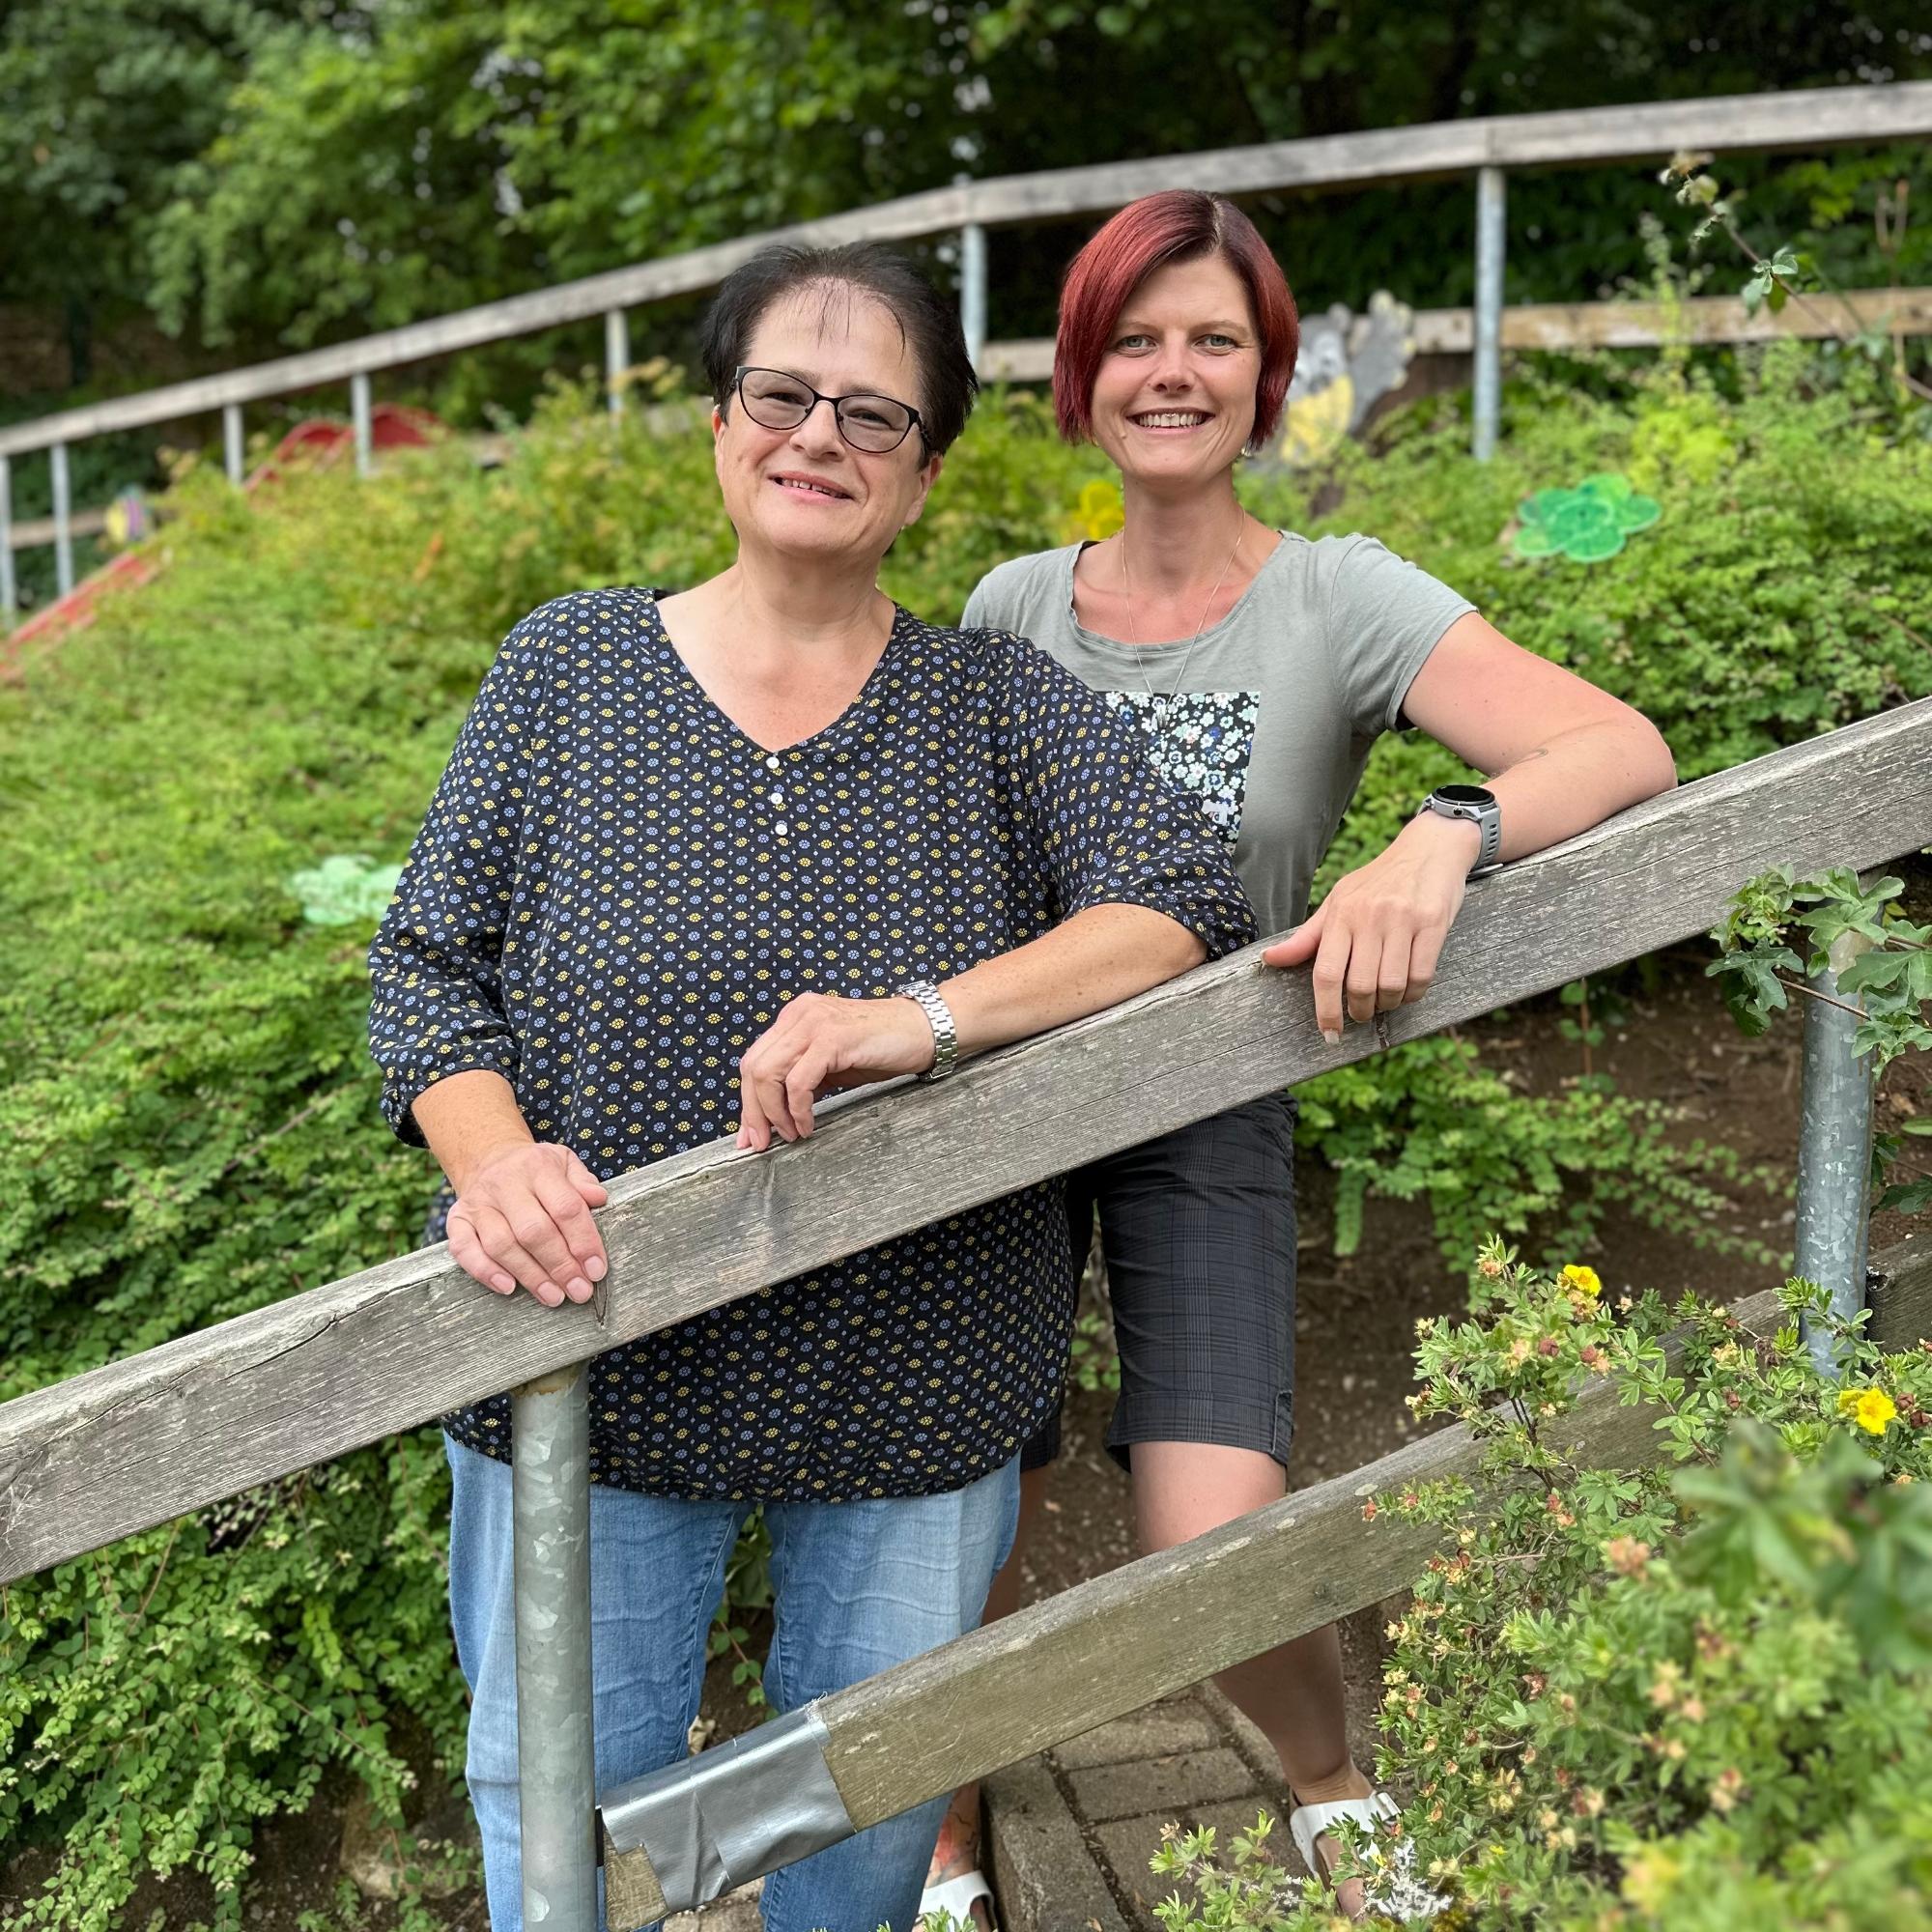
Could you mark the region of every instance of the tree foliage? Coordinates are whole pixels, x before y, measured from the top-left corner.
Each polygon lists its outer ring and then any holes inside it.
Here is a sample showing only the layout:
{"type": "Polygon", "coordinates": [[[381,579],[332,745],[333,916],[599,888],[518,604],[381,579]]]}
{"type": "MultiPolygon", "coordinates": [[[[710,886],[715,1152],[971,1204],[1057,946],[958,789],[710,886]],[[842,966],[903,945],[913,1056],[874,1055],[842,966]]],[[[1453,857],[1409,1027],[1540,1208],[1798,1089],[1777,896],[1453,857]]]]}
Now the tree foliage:
{"type": "MultiPolygon", "coordinates": [[[[954,180],[1439,119],[1932,74],[1921,11],[1898,0],[1825,9],[1791,0],[1463,0],[1423,9],[1400,0],[911,0],[891,9],[830,10],[811,0],[724,0],[698,10],[668,0],[480,0],[458,10],[426,0],[326,11],[327,0],[174,0],[158,18],[124,0],[79,8],[29,0],[0,41],[0,109],[37,134],[9,160],[39,267],[25,292],[47,300],[72,287],[147,301],[170,327],[213,344],[301,346],[954,180]]],[[[1322,198],[1259,197],[1256,211],[1303,294],[1321,304],[1385,286],[1425,307],[1467,298],[1473,246],[1464,183],[1322,198]]],[[[1511,290],[1524,298],[1586,298],[1641,262],[1634,219],[1648,185],[1637,170],[1605,170],[1513,181],[1511,290]]],[[[1890,150],[1739,165],[1736,182],[1781,229],[1841,224],[1861,281],[1885,278],[1865,220],[1883,185],[1905,173],[1932,199],[1918,152],[1890,150]]],[[[1084,223],[1002,233],[994,255],[1000,333],[1036,333],[1049,323],[1059,271],[1084,223]]]]}
{"type": "Polygon", "coordinates": [[[15,0],[0,22],[0,249],[7,299],[59,308],[70,326],[78,382],[86,381],[86,330],[95,312],[143,298],[148,281],[148,226],[180,190],[183,169],[217,135],[232,91],[251,61],[304,18],[302,0],[15,0]]]}

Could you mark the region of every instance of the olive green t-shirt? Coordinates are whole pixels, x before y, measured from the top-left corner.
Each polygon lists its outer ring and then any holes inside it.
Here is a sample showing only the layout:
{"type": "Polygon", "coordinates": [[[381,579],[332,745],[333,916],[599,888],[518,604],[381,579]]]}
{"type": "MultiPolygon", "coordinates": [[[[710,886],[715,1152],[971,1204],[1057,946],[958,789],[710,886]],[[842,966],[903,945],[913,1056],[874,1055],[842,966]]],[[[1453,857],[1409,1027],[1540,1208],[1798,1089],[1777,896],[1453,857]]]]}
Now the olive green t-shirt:
{"type": "Polygon", "coordinates": [[[1195,639],[1138,649],[1084,628],[1073,614],[1073,568],[1082,544],[1014,558],[989,572],[968,599],[962,628],[995,628],[1025,636],[1148,729],[1160,774],[1195,799],[1228,845],[1264,934],[1278,933],[1305,919],[1310,883],[1360,780],[1374,739],[1402,723],[1402,705],[1413,678],[1446,629],[1475,607],[1442,582],[1365,536],[1307,538],[1287,532],[1229,615],[1195,639]]]}

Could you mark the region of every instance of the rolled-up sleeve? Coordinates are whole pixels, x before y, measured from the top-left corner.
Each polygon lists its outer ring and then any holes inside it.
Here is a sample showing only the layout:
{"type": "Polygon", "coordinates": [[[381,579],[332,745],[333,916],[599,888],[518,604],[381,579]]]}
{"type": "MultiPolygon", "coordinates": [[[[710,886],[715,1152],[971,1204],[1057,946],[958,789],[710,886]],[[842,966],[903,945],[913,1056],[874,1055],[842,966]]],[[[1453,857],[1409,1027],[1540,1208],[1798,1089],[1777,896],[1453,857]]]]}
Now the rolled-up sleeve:
{"type": "Polygon", "coordinates": [[[1249,943],[1257,936],[1254,916],[1224,846],[1203,814],[1155,774],[1136,726],[1072,674],[1024,639],[994,633],[989,640],[1008,656],[1000,748],[1013,778],[1017,820],[1038,846],[1054,882],[1063,919],[1101,903],[1136,904],[1159,912],[1197,935],[1211,959],[1249,943]]]}
{"type": "Polygon", "coordinates": [[[393,1132],[410,1146],[425,1144],[412,1108],[423,1090],[451,1074],[482,1067],[515,1081],[519,1050],[500,999],[503,942],[519,889],[534,756],[541,749],[545,701],[542,629],[527,618],[511,633],[486,674],[370,950],[370,1050],[383,1074],[382,1108],[393,1132]]]}

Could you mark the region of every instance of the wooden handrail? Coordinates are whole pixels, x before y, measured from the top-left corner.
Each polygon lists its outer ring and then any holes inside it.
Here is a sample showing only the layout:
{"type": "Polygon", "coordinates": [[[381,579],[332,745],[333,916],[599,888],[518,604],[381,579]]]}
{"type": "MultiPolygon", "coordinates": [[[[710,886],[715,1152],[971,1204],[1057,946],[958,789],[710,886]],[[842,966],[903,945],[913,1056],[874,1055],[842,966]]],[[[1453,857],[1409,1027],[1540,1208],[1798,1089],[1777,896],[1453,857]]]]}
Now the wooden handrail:
{"type": "Polygon", "coordinates": [[[992,226],[1108,212],[1140,195],[1174,186],[1200,186],[1233,194],[1333,191],[1383,182],[1432,179],[1486,167],[1573,166],[1659,159],[1684,147],[1749,151],[1817,148],[1932,134],[1932,81],[1723,97],[1452,121],[997,178],[930,190],[609,271],[338,344],[0,428],[0,458],[263,400],[713,287],[753,253],[773,242],[902,241],[974,225],[992,226]]]}
{"type": "Polygon", "coordinates": [[[1326,1047],[1316,1034],[1307,976],[1268,972],[1254,948],[1077,1024],[989,1055],[940,1087],[877,1091],[836,1113],[811,1141],[759,1155],[714,1144],[614,1180],[600,1220],[611,1262],[604,1305],[543,1309],[525,1294],[503,1301],[468,1279],[440,1246],[417,1252],[0,1406],[0,1581],[41,1570],[143,1527],[318,1462],[1176,1126],[1684,938],[1713,924],[1742,879],[1772,865],[1867,867],[1932,841],[1932,697],[1697,781],[1474,884],[1430,998],[1326,1047]]]}
{"type": "MultiPolygon", "coordinates": [[[[1412,1583],[1442,1531],[1388,1511],[1365,1522],[1361,1505],[1370,1494],[1479,1475],[1481,1446],[1461,1424],[1409,1443],[1371,1464],[1289,1496],[1179,1546],[1123,1566],[817,1701],[825,1759],[853,1828],[861,1831],[1374,1604],[1412,1583]]],[[[1669,1447],[1651,1406],[1622,1406],[1599,1384],[1552,1430],[1552,1446],[1595,1467],[1636,1469],[1666,1461],[1669,1447]]],[[[1891,1350],[1908,1349],[1932,1332],[1932,1241],[1920,1239],[1876,1259],[1871,1336],[1891,1350]]],[[[620,1931],[655,1920],[665,1904],[646,1852],[613,1843],[604,1834],[610,1924],[620,1931]]],[[[1784,1319],[1776,1292],[1760,1293],[1732,1310],[1748,1334],[1771,1335],[1784,1319]]]]}
{"type": "MultiPolygon", "coordinates": [[[[1750,313],[1740,298],[1693,298],[1672,304],[1639,300],[1508,305],[1500,311],[1500,345],[1509,350],[1654,348],[1666,342],[1750,343],[1789,338],[1815,339],[1835,335],[1846,326],[1915,337],[1932,334],[1932,287],[1858,290],[1787,306],[1776,314],[1765,305],[1750,313]]],[[[1051,379],[1054,341],[1049,337],[987,342],[980,370],[986,381],[1037,382],[1051,379]]],[[[1461,307],[1414,312],[1409,329],[1416,355],[1469,354],[1474,348],[1474,310],[1461,307]]]]}

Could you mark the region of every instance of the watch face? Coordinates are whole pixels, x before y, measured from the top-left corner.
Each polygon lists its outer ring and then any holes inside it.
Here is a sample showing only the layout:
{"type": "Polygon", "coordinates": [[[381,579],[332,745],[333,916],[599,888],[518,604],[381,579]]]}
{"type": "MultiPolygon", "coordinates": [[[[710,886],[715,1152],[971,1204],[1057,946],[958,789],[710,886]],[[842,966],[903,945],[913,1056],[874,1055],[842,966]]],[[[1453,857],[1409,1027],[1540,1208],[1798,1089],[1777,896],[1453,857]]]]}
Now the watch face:
{"type": "Polygon", "coordinates": [[[1492,793],[1484,787],[1465,784],[1445,784],[1436,789],[1435,796],[1448,803],[1458,805],[1485,806],[1494,803],[1492,793]]]}

